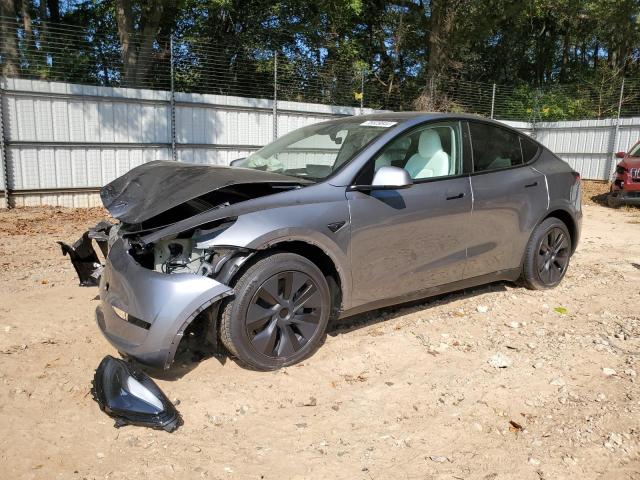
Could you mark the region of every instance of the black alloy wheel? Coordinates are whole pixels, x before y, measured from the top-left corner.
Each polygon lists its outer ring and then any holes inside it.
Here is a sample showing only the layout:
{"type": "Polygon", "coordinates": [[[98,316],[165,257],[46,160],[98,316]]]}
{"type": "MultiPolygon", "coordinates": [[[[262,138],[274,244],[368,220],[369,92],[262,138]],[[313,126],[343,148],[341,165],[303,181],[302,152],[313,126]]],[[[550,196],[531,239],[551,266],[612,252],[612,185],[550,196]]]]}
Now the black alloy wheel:
{"type": "Polygon", "coordinates": [[[297,363],[313,354],[323,342],[332,307],[331,294],[326,278],[318,267],[307,258],[289,252],[276,252],[255,261],[243,271],[233,285],[235,294],[223,303],[220,318],[220,338],[227,349],[242,365],[258,370],[272,370],[297,363]]]}
{"type": "Polygon", "coordinates": [[[563,277],[569,263],[570,251],[570,245],[568,237],[562,229],[558,227],[554,227],[547,232],[543,237],[540,242],[537,259],[537,267],[540,280],[547,285],[554,285],[563,277]]]}
{"type": "Polygon", "coordinates": [[[530,289],[539,290],[553,288],[561,282],[568,269],[572,252],[572,239],[565,223],[561,219],[550,217],[540,223],[533,231],[525,249],[522,274],[521,278],[525,286],[530,289]]]}
{"type": "Polygon", "coordinates": [[[318,287],[310,276],[300,271],[285,271],[272,276],[262,284],[254,295],[246,315],[245,324],[252,345],[257,352],[272,358],[288,358],[304,347],[317,332],[323,311],[322,299],[318,287]]]}

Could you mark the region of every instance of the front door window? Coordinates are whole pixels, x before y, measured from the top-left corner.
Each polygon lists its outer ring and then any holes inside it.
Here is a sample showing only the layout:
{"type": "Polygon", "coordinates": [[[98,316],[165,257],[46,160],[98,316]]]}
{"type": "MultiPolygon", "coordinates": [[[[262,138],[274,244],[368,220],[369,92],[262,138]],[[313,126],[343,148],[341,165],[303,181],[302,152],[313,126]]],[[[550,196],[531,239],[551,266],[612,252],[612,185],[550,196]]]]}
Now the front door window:
{"type": "Polygon", "coordinates": [[[427,126],[416,129],[402,135],[391,142],[376,156],[374,163],[374,172],[383,166],[395,166],[406,169],[414,182],[428,179],[458,175],[462,173],[462,162],[460,128],[459,122],[447,122],[427,126]]]}

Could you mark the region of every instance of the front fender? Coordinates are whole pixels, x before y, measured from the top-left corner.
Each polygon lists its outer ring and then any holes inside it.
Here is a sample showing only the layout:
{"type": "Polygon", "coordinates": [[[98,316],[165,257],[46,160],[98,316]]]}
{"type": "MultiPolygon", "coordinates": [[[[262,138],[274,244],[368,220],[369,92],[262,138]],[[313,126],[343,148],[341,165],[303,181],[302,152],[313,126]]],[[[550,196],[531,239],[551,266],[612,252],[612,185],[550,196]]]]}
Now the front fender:
{"type": "Polygon", "coordinates": [[[197,315],[212,304],[233,293],[232,288],[206,277],[188,273],[167,275],[147,269],[139,265],[128,253],[128,246],[120,239],[112,246],[100,283],[100,295],[101,303],[96,312],[96,320],[101,330],[107,339],[117,350],[135,358],[145,364],[159,368],[168,368],[172,361],[178,345],[187,326],[195,319],[197,315]]]}
{"type": "Polygon", "coordinates": [[[346,202],[336,202],[329,205],[324,204],[321,209],[316,205],[290,206],[268,211],[257,212],[240,216],[234,224],[212,240],[206,243],[206,247],[221,246],[230,246],[244,248],[254,251],[265,250],[284,242],[299,241],[318,247],[331,259],[340,277],[344,306],[350,305],[352,280],[349,260],[347,255],[350,232],[349,214],[346,202]],[[343,221],[344,225],[334,232],[327,225],[343,221]]]}

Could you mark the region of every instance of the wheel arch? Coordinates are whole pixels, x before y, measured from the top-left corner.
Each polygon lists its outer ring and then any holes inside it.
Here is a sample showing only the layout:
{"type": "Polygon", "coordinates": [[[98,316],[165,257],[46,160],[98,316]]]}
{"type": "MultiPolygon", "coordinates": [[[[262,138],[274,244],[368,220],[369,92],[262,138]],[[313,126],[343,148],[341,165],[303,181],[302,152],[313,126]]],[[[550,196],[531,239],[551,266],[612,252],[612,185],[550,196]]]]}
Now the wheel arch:
{"type": "Polygon", "coordinates": [[[340,270],[336,261],[329,252],[318,245],[305,240],[293,239],[287,239],[270,243],[258,252],[257,257],[264,257],[276,252],[281,252],[294,253],[307,259],[320,269],[326,280],[331,293],[332,317],[337,315],[342,310],[345,293],[345,282],[344,273],[340,270]]]}
{"type": "Polygon", "coordinates": [[[536,228],[548,218],[556,218],[563,222],[568,228],[571,241],[572,253],[573,254],[577,246],[577,241],[579,238],[579,229],[577,221],[571,213],[564,208],[558,207],[545,212],[533,226],[530,231],[527,243],[523,252],[520,264],[522,269],[524,265],[526,246],[533,235],[536,228]]]}
{"type": "Polygon", "coordinates": [[[325,277],[329,286],[332,302],[332,317],[336,317],[344,307],[348,294],[348,285],[345,272],[339,266],[338,262],[331,253],[316,243],[304,239],[288,238],[284,239],[274,240],[257,249],[251,259],[236,272],[231,279],[231,284],[251,265],[260,259],[277,252],[284,252],[297,254],[305,258],[310,261],[319,268],[325,277]]]}
{"type": "Polygon", "coordinates": [[[556,218],[563,222],[566,226],[569,231],[570,236],[571,240],[571,251],[573,255],[577,246],[578,234],[578,229],[576,220],[570,212],[564,209],[556,209],[547,213],[536,225],[536,227],[540,224],[545,220],[549,218],[556,218]]]}

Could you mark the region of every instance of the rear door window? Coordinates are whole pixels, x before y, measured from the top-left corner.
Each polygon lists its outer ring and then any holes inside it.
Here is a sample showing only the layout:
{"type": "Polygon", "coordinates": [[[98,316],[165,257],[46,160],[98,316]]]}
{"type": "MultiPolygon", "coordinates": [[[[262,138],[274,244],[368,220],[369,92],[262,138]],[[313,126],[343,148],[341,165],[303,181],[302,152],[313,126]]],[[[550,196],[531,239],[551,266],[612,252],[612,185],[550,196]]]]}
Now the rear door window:
{"type": "Polygon", "coordinates": [[[523,164],[523,158],[519,135],[507,130],[493,125],[476,122],[469,122],[469,127],[471,135],[474,168],[474,172],[490,171],[503,169],[518,166],[523,164]]]}

